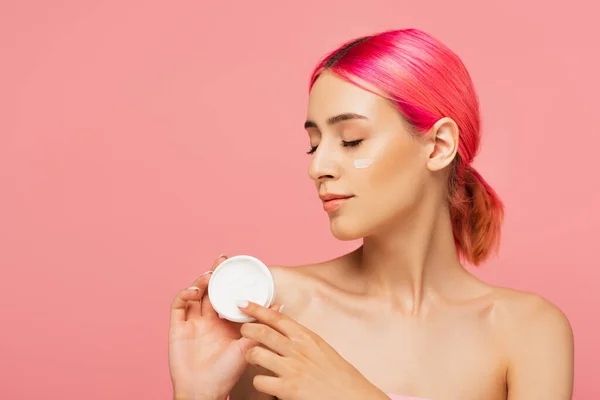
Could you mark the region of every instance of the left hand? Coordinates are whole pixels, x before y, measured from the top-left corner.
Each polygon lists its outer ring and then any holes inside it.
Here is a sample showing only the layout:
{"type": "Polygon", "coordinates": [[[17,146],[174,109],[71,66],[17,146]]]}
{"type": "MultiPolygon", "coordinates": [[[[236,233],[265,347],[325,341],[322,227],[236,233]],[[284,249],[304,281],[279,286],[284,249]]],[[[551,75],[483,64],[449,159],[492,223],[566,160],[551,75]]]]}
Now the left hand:
{"type": "Polygon", "coordinates": [[[254,387],[259,391],[284,400],[334,399],[355,400],[390,400],[386,395],[367,380],[359,371],[343,358],[328,344],[323,339],[288,316],[251,302],[237,306],[245,313],[255,318],[258,322],[242,324],[241,333],[244,337],[257,341],[265,347],[255,346],[246,352],[246,360],[251,364],[262,367],[273,372],[276,376],[257,375],[254,379],[254,387]]]}

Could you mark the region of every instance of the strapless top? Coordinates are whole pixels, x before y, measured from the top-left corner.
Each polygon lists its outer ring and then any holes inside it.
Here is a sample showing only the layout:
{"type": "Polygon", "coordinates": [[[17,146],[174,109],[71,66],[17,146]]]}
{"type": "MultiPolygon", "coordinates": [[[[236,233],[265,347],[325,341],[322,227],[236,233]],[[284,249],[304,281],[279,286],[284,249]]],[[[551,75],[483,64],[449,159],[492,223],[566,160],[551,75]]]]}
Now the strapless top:
{"type": "MultiPolygon", "coordinates": [[[[399,395],[387,394],[388,397],[392,400],[429,400],[424,398],[411,397],[399,395]]],[[[279,400],[279,398],[275,397],[276,400],[279,400]]]]}

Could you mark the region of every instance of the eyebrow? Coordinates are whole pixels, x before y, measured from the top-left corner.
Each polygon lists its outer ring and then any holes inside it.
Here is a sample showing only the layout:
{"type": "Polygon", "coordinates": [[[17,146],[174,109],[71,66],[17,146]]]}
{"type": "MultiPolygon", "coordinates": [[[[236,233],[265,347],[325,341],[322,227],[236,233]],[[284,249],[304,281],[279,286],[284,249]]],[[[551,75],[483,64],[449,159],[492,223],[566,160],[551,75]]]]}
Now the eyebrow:
{"type": "MultiPolygon", "coordinates": [[[[366,116],[354,113],[344,113],[329,118],[327,121],[327,125],[332,125],[343,121],[359,119],[364,120],[369,120],[366,116]]],[[[304,129],[311,128],[318,128],[316,123],[312,121],[307,120],[304,125],[304,129]]]]}

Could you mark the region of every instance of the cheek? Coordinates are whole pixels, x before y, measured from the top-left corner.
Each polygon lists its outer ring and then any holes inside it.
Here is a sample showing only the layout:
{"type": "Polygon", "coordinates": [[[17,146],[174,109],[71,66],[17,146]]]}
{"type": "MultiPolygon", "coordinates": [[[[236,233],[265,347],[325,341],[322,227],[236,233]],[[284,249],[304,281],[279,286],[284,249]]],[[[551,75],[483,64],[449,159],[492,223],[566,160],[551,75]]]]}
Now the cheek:
{"type": "Polygon", "coordinates": [[[424,177],[424,172],[426,172],[425,163],[421,158],[419,148],[413,143],[391,146],[379,157],[373,160],[371,165],[363,170],[357,169],[356,173],[364,172],[365,178],[365,182],[369,187],[368,194],[370,198],[377,195],[377,202],[384,205],[394,199],[393,204],[399,204],[398,200],[409,200],[418,190],[422,186],[424,177]]]}

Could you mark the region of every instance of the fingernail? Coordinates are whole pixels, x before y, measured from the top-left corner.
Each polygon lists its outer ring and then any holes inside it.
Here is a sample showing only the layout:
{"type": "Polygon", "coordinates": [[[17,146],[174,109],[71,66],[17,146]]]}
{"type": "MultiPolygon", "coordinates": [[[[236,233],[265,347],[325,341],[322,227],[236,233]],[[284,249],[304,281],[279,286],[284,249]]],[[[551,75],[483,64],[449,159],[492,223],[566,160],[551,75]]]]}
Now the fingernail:
{"type": "Polygon", "coordinates": [[[191,290],[198,291],[201,289],[195,286],[190,286],[192,287],[187,288],[187,290],[191,290]]]}
{"type": "Polygon", "coordinates": [[[220,254],[222,255],[219,255],[218,259],[225,259],[228,257],[224,254],[220,254]]]}
{"type": "Polygon", "coordinates": [[[284,307],[283,303],[279,308],[279,313],[281,313],[283,311],[284,307]]]}
{"type": "Polygon", "coordinates": [[[208,271],[207,271],[200,276],[205,276],[213,273],[215,271],[210,270],[208,271]]]}
{"type": "Polygon", "coordinates": [[[236,303],[237,306],[241,308],[245,308],[248,307],[249,303],[248,301],[242,300],[237,300],[236,303]]]}
{"type": "Polygon", "coordinates": [[[225,318],[222,314],[218,314],[218,318],[221,319],[225,319],[225,318]]]}

